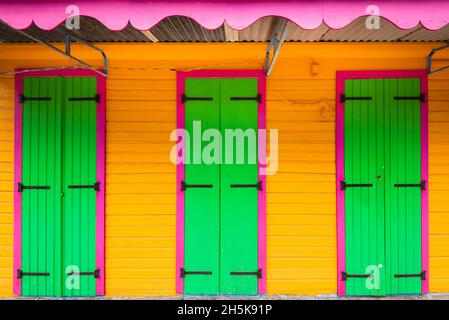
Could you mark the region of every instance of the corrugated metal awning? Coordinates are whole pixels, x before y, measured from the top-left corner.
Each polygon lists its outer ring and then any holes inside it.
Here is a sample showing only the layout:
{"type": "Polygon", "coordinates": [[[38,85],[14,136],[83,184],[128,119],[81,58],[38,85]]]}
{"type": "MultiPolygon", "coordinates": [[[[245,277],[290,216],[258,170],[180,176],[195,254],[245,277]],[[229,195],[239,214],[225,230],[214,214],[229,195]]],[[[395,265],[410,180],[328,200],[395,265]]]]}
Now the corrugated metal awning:
{"type": "Polygon", "coordinates": [[[290,21],[286,41],[447,41],[449,37],[449,2],[433,0],[423,1],[379,0],[374,7],[371,1],[331,0],[315,0],[311,1],[291,0],[214,0],[193,1],[181,0],[141,0],[137,1],[127,0],[106,1],[100,0],[57,1],[49,0],[36,1],[26,0],[0,0],[0,42],[30,42],[30,38],[16,30],[20,30],[44,41],[64,41],[64,36],[57,30],[67,32],[83,40],[92,42],[220,42],[251,41],[262,42],[269,41],[273,35],[274,26],[280,18],[290,21]],[[67,18],[74,15],[79,15],[80,21],[79,29],[68,29],[64,26],[67,18]],[[369,16],[379,17],[380,23],[379,28],[368,28],[366,23],[369,16]]]}
{"type": "MultiPolygon", "coordinates": [[[[258,20],[247,28],[240,30],[235,30],[225,24],[215,29],[206,29],[192,19],[185,17],[175,16],[166,18],[149,30],[141,32],[130,25],[119,31],[112,31],[93,18],[81,17],[79,30],[67,30],[63,24],[50,31],[40,29],[34,24],[23,30],[27,33],[44,41],[55,42],[64,42],[64,36],[56,30],[61,30],[89,42],[201,42],[269,42],[273,34],[274,27],[279,17],[265,17],[258,20]]],[[[398,28],[386,19],[380,18],[380,29],[367,29],[365,25],[365,18],[359,18],[344,28],[336,30],[330,28],[323,23],[313,30],[305,30],[290,22],[289,30],[285,41],[300,42],[324,42],[347,41],[377,41],[388,42],[399,41],[406,42],[427,41],[449,41],[449,24],[437,31],[428,30],[420,24],[410,29],[402,29],[398,28]]],[[[0,23],[0,43],[28,43],[30,39],[16,30],[4,23],[0,23]]]]}

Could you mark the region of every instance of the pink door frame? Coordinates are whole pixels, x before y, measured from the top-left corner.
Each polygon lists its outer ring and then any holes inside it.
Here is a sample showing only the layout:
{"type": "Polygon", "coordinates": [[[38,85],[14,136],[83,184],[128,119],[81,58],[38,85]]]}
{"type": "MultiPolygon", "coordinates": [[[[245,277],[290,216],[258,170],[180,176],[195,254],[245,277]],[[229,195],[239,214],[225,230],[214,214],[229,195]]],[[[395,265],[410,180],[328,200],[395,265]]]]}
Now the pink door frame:
{"type": "Polygon", "coordinates": [[[345,80],[352,79],[371,79],[394,78],[420,78],[421,92],[426,94],[425,102],[421,104],[421,179],[427,182],[427,187],[422,192],[422,270],[426,272],[426,279],[422,281],[422,293],[425,294],[429,292],[429,235],[428,226],[429,222],[428,217],[428,192],[429,188],[428,173],[429,168],[428,161],[428,78],[426,70],[405,70],[401,71],[337,71],[336,126],[336,183],[337,205],[337,285],[337,294],[343,297],[346,293],[345,281],[341,279],[341,272],[345,272],[345,202],[344,193],[340,188],[340,181],[344,181],[344,104],[340,100],[340,94],[345,93],[345,80]]]}
{"type": "MultiPolygon", "coordinates": [[[[266,129],[266,78],[263,70],[197,70],[186,72],[177,71],[177,129],[185,129],[185,116],[184,105],[181,100],[181,95],[185,93],[185,79],[190,78],[254,78],[258,79],[258,92],[262,97],[262,101],[258,106],[258,129],[266,129]]],[[[259,191],[258,202],[258,266],[262,271],[262,277],[258,281],[258,294],[266,294],[266,176],[260,174],[265,165],[261,163],[266,161],[259,161],[259,181],[262,181],[263,190],[259,191]]],[[[180,294],[184,294],[184,282],[180,275],[179,270],[184,267],[184,195],[180,189],[181,181],[184,181],[184,164],[181,163],[177,165],[177,200],[176,247],[176,292],[180,294]]],[[[260,155],[266,155],[266,141],[259,141],[258,147],[260,155]]],[[[182,130],[178,136],[182,135],[182,130]]]]}
{"type": "Polygon", "coordinates": [[[97,81],[97,91],[100,95],[100,101],[97,106],[97,181],[100,182],[100,189],[96,195],[96,208],[97,212],[96,225],[96,266],[100,271],[100,276],[97,280],[96,285],[96,295],[105,295],[105,128],[106,106],[106,78],[94,70],[80,69],[62,69],[60,70],[38,71],[29,71],[16,74],[15,81],[15,105],[14,128],[14,218],[14,241],[13,264],[14,268],[13,275],[13,291],[14,295],[21,295],[21,281],[16,276],[16,270],[21,268],[22,231],[21,226],[22,202],[21,193],[16,191],[16,187],[22,179],[22,106],[19,101],[19,97],[23,92],[23,81],[24,77],[96,77],[97,81]]]}

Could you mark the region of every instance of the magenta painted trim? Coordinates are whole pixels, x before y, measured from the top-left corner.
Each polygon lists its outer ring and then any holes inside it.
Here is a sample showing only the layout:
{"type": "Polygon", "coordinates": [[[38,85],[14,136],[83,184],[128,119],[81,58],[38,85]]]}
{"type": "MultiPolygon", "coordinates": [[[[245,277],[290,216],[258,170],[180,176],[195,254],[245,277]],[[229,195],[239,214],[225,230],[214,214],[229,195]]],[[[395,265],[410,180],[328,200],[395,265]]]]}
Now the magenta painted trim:
{"type": "Polygon", "coordinates": [[[372,0],[317,0],[313,1],[307,0],[208,0],[200,1],[178,0],[128,0],[108,2],[103,1],[79,0],[75,2],[71,0],[46,0],[37,2],[28,0],[2,0],[0,4],[0,19],[16,29],[23,29],[29,26],[33,22],[40,28],[47,30],[53,29],[66,20],[72,13],[66,9],[71,5],[76,4],[79,9],[78,14],[95,18],[111,30],[120,30],[126,27],[129,23],[136,28],[142,30],[148,30],[165,18],[171,16],[186,16],[196,21],[204,27],[210,29],[215,29],[219,27],[226,21],[232,28],[240,30],[249,26],[259,19],[268,16],[279,16],[291,21],[304,29],[314,29],[320,26],[323,22],[332,29],[342,28],[358,18],[372,13],[369,9],[371,5],[375,4],[380,10],[374,13],[388,20],[401,29],[410,29],[422,23],[424,27],[433,30],[438,30],[447,24],[449,20],[449,2],[441,0],[414,1],[396,0],[377,0],[374,4],[372,0]]]}
{"type": "Polygon", "coordinates": [[[62,70],[38,71],[32,71],[16,74],[15,81],[15,91],[14,146],[14,242],[13,263],[14,267],[13,282],[13,291],[14,295],[21,295],[21,281],[15,277],[16,270],[21,268],[21,240],[22,236],[21,223],[21,206],[22,204],[21,193],[16,192],[16,186],[22,179],[22,106],[19,102],[19,97],[23,92],[23,77],[80,77],[85,76],[97,78],[97,91],[101,96],[100,102],[97,106],[97,181],[100,182],[100,190],[97,194],[96,258],[96,266],[102,271],[96,283],[96,294],[101,296],[105,294],[105,231],[105,134],[106,78],[93,70],[81,69],[60,69],[62,70]]]}
{"type": "Polygon", "coordinates": [[[344,214],[345,202],[344,193],[339,186],[339,181],[344,181],[344,105],[340,102],[339,94],[344,91],[344,78],[337,73],[337,81],[336,114],[336,188],[337,222],[337,276],[338,280],[337,287],[337,294],[343,296],[346,294],[345,282],[340,279],[341,273],[345,271],[346,267],[345,262],[345,219],[344,214]]]}
{"type": "MultiPolygon", "coordinates": [[[[184,210],[185,206],[184,197],[180,189],[181,181],[185,181],[185,172],[183,163],[179,163],[177,166],[176,193],[177,202],[176,225],[176,268],[175,272],[176,284],[176,292],[180,294],[184,293],[184,282],[179,273],[180,269],[184,267],[184,210]]],[[[181,101],[181,94],[185,92],[185,72],[177,72],[177,92],[176,90],[177,98],[177,124],[178,136],[181,136],[182,142],[183,143],[178,146],[183,147],[185,137],[182,130],[185,129],[185,112],[184,107],[181,101]]],[[[183,158],[184,160],[184,153],[183,158]]]]}
{"type": "MultiPolygon", "coordinates": [[[[258,91],[262,96],[262,102],[258,107],[258,129],[266,129],[266,78],[263,70],[196,70],[188,72],[177,72],[177,129],[185,129],[185,115],[184,106],[181,102],[181,96],[185,91],[185,78],[258,78],[258,91]]],[[[262,272],[262,278],[258,280],[258,294],[266,294],[266,280],[267,276],[266,269],[266,176],[260,174],[265,166],[259,160],[259,181],[262,181],[263,190],[259,192],[258,203],[258,265],[262,272]]],[[[176,292],[180,294],[184,293],[184,287],[183,278],[180,277],[179,271],[184,265],[184,196],[179,187],[185,176],[184,164],[177,164],[177,219],[176,230],[177,234],[176,249],[176,292]]],[[[258,145],[258,151],[259,155],[265,155],[266,149],[266,140],[258,145]]],[[[181,140],[184,141],[184,136],[181,140]]]]}
{"type": "Polygon", "coordinates": [[[425,294],[429,293],[429,280],[430,276],[429,261],[429,187],[429,161],[428,152],[429,148],[428,139],[428,103],[429,99],[428,90],[428,77],[426,72],[422,72],[420,77],[421,91],[422,93],[426,93],[426,97],[425,102],[422,104],[421,111],[421,168],[422,180],[426,181],[427,185],[425,189],[422,192],[421,207],[422,205],[422,270],[426,270],[426,278],[422,282],[422,293],[425,294]]]}
{"type": "Polygon", "coordinates": [[[14,234],[13,257],[13,295],[21,295],[21,281],[16,276],[17,269],[21,269],[22,245],[22,214],[22,193],[16,192],[17,190],[18,183],[22,181],[22,123],[22,108],[19,102],[19,95],[23,93],[23,78],[21,75],[17,75],[15,79],[15,101],[14,132],[14,187],[14,234]]]}
{"type": "Polygon", "coordinates": [[[341,272],[345,271],[345,217],[344,192],[340,190],[339,181],[344,181],[344,104],[340,102],[339,94],[345,92],[345,80],[352,79],[401,78],[419,78],[421,85],[421,92],[426,94],[426,102],[421,105],[421,168],[422,180],[427,181],[427,189],[422,191],[422,270],[426,271],[427,275],[426,280],[422,281],[422,293],[425,294],[429,292],[429,250],[428,207],[428,193],[429,187],[428,172],[429,168],[428,163],[428,78],[426,70],[400,70],[398,71],[338,71],[336,76],[337,80],[337,86],[336,99],[337,103],[336,114],[336,172],[337,228],[337,291],[338,295],[342,296],[346,295],[346,291],[345,282],[341,280],[341,272]]]}
{"type": "Polygon", "coordinates": [[[102,76],[97,73],[95,73],[97,80],[97,92],[100,96],[100,101],[97,105],[97,181],[100,182],[100,189],[96,196],[96,255],[96,268],[100,270],[100,276],[97,280],[96,285],[96,295],[105,295],[105,280],[106,276],[105,253],[105,194],[106,182],[105,175],[106,153],[106,77],[102,76]]]}

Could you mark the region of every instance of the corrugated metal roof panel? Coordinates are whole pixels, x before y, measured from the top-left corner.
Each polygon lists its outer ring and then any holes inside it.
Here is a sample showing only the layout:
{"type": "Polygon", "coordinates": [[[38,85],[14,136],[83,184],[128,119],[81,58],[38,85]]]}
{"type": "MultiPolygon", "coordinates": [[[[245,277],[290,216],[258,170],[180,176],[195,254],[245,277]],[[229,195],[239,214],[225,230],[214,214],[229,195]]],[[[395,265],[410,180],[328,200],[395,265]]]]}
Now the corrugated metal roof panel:
{"type": "Polygon", "coordinates": [[[226,42],[225,31],[223,26],[213,30],[206,29],[192,19],[185,17],[168,17],[164,19],[154,27],[150,29],[151,33],[161,42],[226,42]]]}
{"type": "Polygon", "coordinates": [[[321,41],[324,35],[330,30],[325,24],[321,24],[318,28],[311,30],[305,30],[299,27],[290,21],[289,26],[289,31],[285,41],[297,41],[306,42],[321,41]]]}
{"type": "MultiPolygon", "coordinates": [[[[67,30],[63,24],[57,28],[74,35],[83,40],[91,42],[149,42],[153,41],[170,42],[208,42],[243,41],[266,42],[270,40],[279,17],[265,17],[258,20],[249,27],[239,31],[231,29],[227,24],[213,30],[206,29],[192,19],[186,17],[175,16],[166,18],[148,31],[142,32],[129,25],[121,31],[111,31],[95,19],[84,17],[80,19],[81,26],[80,30],[67,30]]],[[[408,30],[399,29],[387,20],[381,19],[380,29],[371,30],[365,27],[365,18],[359,18],[346,27],[337,30],[329,29],[324,23],[314,30],[305,30],[290,22],[286,41],[304,42],[325,41],[449,41],[449,25],[437,31],[429,30],[420,25],[408,30]]],[[[32,42],[29,38],[0,21],[0,42],[32,42]]],[[[23,31],[44,41],[64,41],[64,37],[56,30],[44,31],[33,25],[23,31]]]]}
{"type": "Polygon", "coordinates": [[[399,29],[387,20],[383,19],[380,20],[380,29],[368,29],[366,25],[366,18],[363,17],[356,20],[348,26],[341,29],[335,30],[330,29],[322,38],[323,41],[398,41],[407,35],[422,27],[416,26],[415,28],[408,30],[399,29]]]}
{"type": "Polygon", "coordinates": [[[97,42],[148,42],[150,41],[141,31],[136,29],[129,24],[123,29],[119,31],[113,31],[104,26],[103,24],[96,20],[91,18],[85,17],[81,17],[80,22],[80,30],[67,30],[64,25],[58,28],[65,31],[68,31],[81,39],[86,41],[97,42]]]}
{"type": "Polygon", "coordinates": [[[239,35],[239,40],[244,41],[265,42],[270,40],[273,34],[275,26],[279,18],[275,17],[265,17],[258,20],[249,27],[245,29],[238,31],[239,35]]]}
{"type": "MultiPolygon", "coordinates": [[[[150,41],[142,32],[129,25],[121,31],[113,31],[107,28],[95,19],[84,17],[80,17],[80,29],[67,29],[64,24],[53,30],[48,31],[37,28],[34,24],[23,31],[41,40],[48,42],[60,42],[64,41],[64,36],[56,30],[60,30],[73,35],[83,40],[91,42],[146,42],[150,41]]],[[[0,42],[34,42],[16,30],[3,23],[0,22],[0,42]]]]}
{"type": "Polygon", "coordinates": [[[406,41],[448,41],[449,39],[449,24],[437,31],[431,31],[423,27],[411,33],[410,33],[401,39],[401,40],[406,41]]]}

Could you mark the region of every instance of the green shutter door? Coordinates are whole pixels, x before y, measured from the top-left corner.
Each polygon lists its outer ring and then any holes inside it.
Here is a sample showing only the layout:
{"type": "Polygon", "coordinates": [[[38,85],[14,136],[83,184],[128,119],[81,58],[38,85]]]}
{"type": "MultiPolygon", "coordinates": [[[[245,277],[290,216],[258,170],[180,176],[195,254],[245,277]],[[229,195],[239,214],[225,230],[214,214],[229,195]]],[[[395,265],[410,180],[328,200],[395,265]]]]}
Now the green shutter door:
{"type": "Polygon", "coordinates": [[[396,101],[395,97],[418,97],[420,92],[418,79],[373,79],[371,80],[346,80],[345,85],[345,97],[362,98],[371,97],[371,100],[346,100],[345,105],[345,180],[347,184],[365,184],[365,186],[348,186],[345,190],[345,225],[346,247],[346,289],[348,295],[373,295],[421,293],[421,278],[399,277],[395,275],[420,274],[421,258],[421,198],[420,189],[415,187],[395,187],[394,184],[419,184],[421,159],[420,142],[420,102],[413,100],[396,101]],[[370,273],[371,278],[364,278],[370,273]]]}
{"type": "Polygon", "coordinates": [[[345,83],[345,93],[347,97],[372,97],[372,100],[348,100],[345,104],[345,178],[346,184],[364,184],[372,186],[348,187],[345,191],[346,255],[346,273],[351,277],[346,280],[346,290],[348,295],[381,295],[385,293],[384,285],[384,261],[385,257],[384,216],[383,150],[383,133],[377,129],[383,116],[383,101],[382,96],[383,84],[382,80],[350,80],[345,83]],[[376,289],[375,282],[371,279],[357,277],[371,272],[372,268],[379,271],[380,288],[376,289]]]}
{"type": "MultiPolygon", "coordinates": [[[[258,220],[258,190],[254,187],[231,187],[231,185],[256,185],[258,181],[257,150],[257,101],[245,100],[231,100],[230,97],[245,98],[257,98],[257,79],[186,79],[185,84],[185,127],[190,136],[189,142],[190,150],[189,163],[185,164],[185,182],[187,186],[185,192],[185,221],[184,294],[257,294],[257,272],[258,262],[257,258],[258,220]],[[243,164],[235,164],[240,155],[235,152],[238,145],[234,143],[233,155],[234,164],[225,164],[227,155],[223,155],[223,164],[215,162],[208,163],[197,148],[200,144],[204,155],[210,155],[212,138],[204,137],[205,141],[199,143],[194,134],[195,130],[194,125],[195,121],[201,121],[201,130],[213,129],[215,133],[225,137],[225,129],[239,129],[245,134],[247,129],[253,129],[250,134],[253,148],[249,150],[247,139],[242,150],[245,154],[243,164]],[[251,151],[252,163],[248,163],[248,155],[251,151]]],[[[219,160],[226,146],[225,141],[222,145],[216,144],[219,160]]]]}
{"type": "Polygon", "coordinates": [[[184,105],[185,111],[185,127],[190,136],[189,144],[190,150],[189,163],[185,165],[185,182],[189,187],[184,190],[185,196],[185,261],[184,268],[186,272],[184,280],[184,294],[219,294],[219,203],[220,175],[219,164],[207,164],[203,163],[201,151],[209,142],[201,142],[201,133],[208,129],[219,129],[219,79],[187,79],[185,83],[185,95],[189,98],[206,98],[211,100],[187,100],[184,105]],[[196,137],[194,126],[201,126],[201,132],[196,137]]]}
{"type": "Polygon", "coordinates": [[[79,276],[79,281],[72,281],[67,274],[72,272],[93,273],[96,268],[96,190],[92,188],[83,188],[83,186],[93,186],[96,182],[96,102],[91,100],[70,101],[69,98],[87,98],[96,96],[96,78],[90,77],[78,77],[74,78],[64,78],[63,140],[63,216],[62,220],[63,234],[63,284],[65,296],[96,296],[96,278],[90,274],[79,276]]]}
{"type": "Polygon", "coordinates": [[[61,172],[61,82],[61,78],[37,78],[25,77],[23,85],[23,95],[27,98],[48,98],[52,100],[25,100],[22,105],[23,111],[22,174],[22,183],[25,187],[49,187],[49,189],[23,189],[22,194],[22,269],[23,273],[22,282],[22,296],[61,296],[61,290],[61,227],[61,204],[60,200],[61,172]]]}
{"type": "Polygon", "coordinates": [[[420,101],[412,100],[395,101],[393,97],[420,97],[420,83],[419,79],[387,79],[385,83],[385,103],[389,117],[385,117],[386,165],[387,170],[385,183],[386,207],[386,237],[387,241],[386,254],[386,260],[387,294],[421,294],[422,278],[407,276],[420,274],[422,270],[421,263],[421,189],[416,187],[395,187],[394,184],[419,184],[421,180],[421,132],[420,101]]]}
{"type": "Polygon", "coordinates": [[[220,199],[221,207],[220,228],[221,232],[220,237],[221,251],[220,291],[224,294],[257,294],[258,282],[257,272],[258,264],[257,248],[258,242],[258,189],[254,187],[241,187],[247,185],[256,185],[258,181],[257,141],[258,113],[258,102],[253,100],[230,100],[234,97],[241,98],[255,98],[257,94],[257,79],[221,79],[221,131],[224,138],[223,148],[225,160],[221,167],[221,194],[220,199]],[[230,134],[226,133],[226,129],[232,130],[230,134]]]}
{"type": "Polygon", "coordinates": [[[22,296],[84,296],[95,295],[95,279],[91,276],[80,276],[79,288],[76,281],[67,282],[67,272],[78,272],[75,269],[66,270],[68,265],[79,267],[79,272],[91,272],[95,270],[95,242],[96,206],[95,191],[91,189],[69,189],[68,185],[89,185],[95,183],[96,173],[96,103],[92,101],[68,102],[69,97],[93,97],[96,93],[96,78],[30,77],[24,78],[23,129],[22,183],[24,187],[22,193],[22,296]],[[51,98],[51,100],[34,100],[26,98],[51,98]],[[26,187],[49,187],[46,189],[30,189],[26,187]]]}

